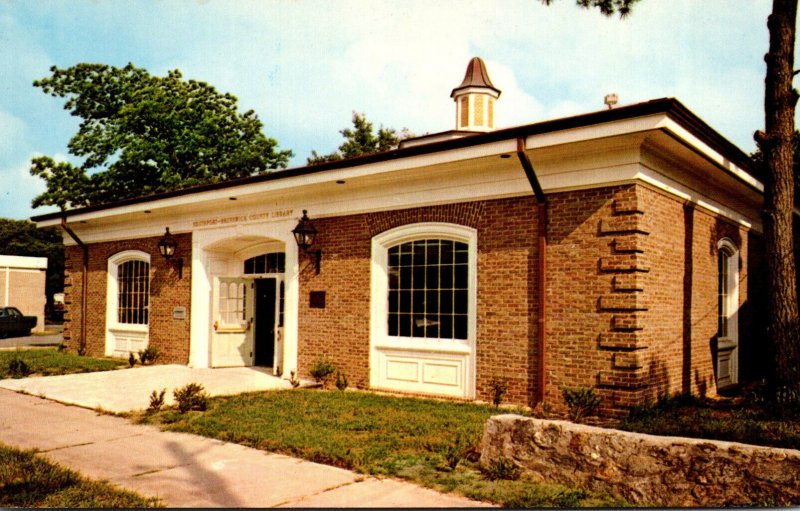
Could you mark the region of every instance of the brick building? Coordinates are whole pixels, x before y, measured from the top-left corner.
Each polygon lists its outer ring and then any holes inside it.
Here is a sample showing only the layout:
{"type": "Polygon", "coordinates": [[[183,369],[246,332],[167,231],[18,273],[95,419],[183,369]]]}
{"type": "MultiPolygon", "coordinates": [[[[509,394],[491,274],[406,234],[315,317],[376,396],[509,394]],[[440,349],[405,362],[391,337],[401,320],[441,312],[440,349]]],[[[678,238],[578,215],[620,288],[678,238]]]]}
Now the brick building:
{"type": "Polygon", "coordinates": [[[397,150],[103,205],[37,216],[39,226],[63,225],[67,249],[65,340],[72,350],[84,345],[88,353],[124,356],[148,346],[159,347],[163,361],[200,367],[265,366],[286,378],[294,371],[305,377],[314,363],[326,356],[357,387],[486,400],[495,381],[508,384],[507,401],[532,406],[544,401],[558,406],[561,385],[597,387],[607,409],[622,409],[664,393],[712,393],[749,375],[749,363],[762,351],[748,300],[748,275],[756,257],[763,189],[750,158],[674,99],[662,99],[506,129],[494,129],[494,102],[500,98],[479,58],[471,60],[463,83],[452,92],[456,108],[456,129],[405,141],[397,150]],[[176,251],[168,260],[159,249],[176,251]]]}

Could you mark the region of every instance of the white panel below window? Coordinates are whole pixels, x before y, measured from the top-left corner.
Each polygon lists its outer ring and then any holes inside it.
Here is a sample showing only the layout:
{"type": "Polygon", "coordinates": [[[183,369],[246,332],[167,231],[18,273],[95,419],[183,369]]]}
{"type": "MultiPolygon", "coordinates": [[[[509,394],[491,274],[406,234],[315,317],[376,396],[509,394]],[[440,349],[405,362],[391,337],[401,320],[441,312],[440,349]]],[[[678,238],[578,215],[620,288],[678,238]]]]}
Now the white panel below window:
{"type": "Polygon", "coordinates": [[[470,397],[468,382],[469,355],[457,353],[443,353],[400,351],[388,349],[378,349],[377,354],[380,367],[379,378],[376,387],[397,391],[459,397],[470,397]]]}
{"type": "Polygon", "coordinates": [[[128,331],[124,330],[110,329],[109,331],[111,351],[110,356],[115,357],[127,358],[130,353],[138,354],[138,352],[148,347],[148,333],[145,331],[128,331]]]}

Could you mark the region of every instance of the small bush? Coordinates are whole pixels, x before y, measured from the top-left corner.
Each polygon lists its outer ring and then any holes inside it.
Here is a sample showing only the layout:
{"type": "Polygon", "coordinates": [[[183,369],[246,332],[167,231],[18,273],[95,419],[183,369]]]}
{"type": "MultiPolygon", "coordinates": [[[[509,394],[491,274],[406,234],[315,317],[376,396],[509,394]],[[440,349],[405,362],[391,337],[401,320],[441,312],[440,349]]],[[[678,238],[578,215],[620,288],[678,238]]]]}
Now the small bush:
{"type": "Polygon", "coordinates": [[[439,452],[443,457],[450,471],[454,471],[458,465],[471,451],[475,442],[472,442],[469,434],[464,431],[458,431],[451,437],[449,442],[439,449],[439,452]]]}
{"type": "Polygon", "coordinates": [[[58,346],[58,351],[61,352],[66,352],[68,347],[67,346],[64,342],[61,342],[58,346]]]}
{"type": "Polygon", "coordinates": [[[562,387],[562,395],[568,407],[568,415],[571,421],[578,422],[584,418],[594,414],[601,404],[601,399],[596,393],[594,388],[580,387],[562,387]]]}
{"type": "Polygon", "coordinates": [[[129,353],[128,362],[130,367],[134,367],[136,363],[136,358],[132,351],[129,353]]]}
{"type": "Polygon", "coordinates": [[[32,372],[29,366],[23,359],[18,356],[14,356],[8,363],[8,372],[12,378],[22,378],[28,376],[32,372]]]}
{"type": "Polygon", "coordinates": [[[298,377],[297,376],[295,371],[290,371],[290,377],[289,381],[293,388],[295,388],[299,387],[301,383],[298,377]]]}
{"type": "Polygon", "coordinates": [[[486,464],[481,464],[480,469],[484,477],[492,481],[499,480],[518,480],[521,475],[521,469],[511,460],[505,457],[501,457],[486,464]]]}
{"type": "Polygon", "coordinates": [[[148,347],[143,350],[139,350],[139,360],[142,365],[149,365],[154,363],[159,358],[160,354],[160,350],[155,347],[148,347]]]}
{"type": "Polygon", "coordinates": [[[323,357],[323,358],[318,359],[312,367],[310,371],[311,376],[319,383],[324,383],[336,370],[334,365],[327,359],[323,357]]]}
{"type": "Polygon", "coordinates": [[[490,392],[492,396],[492,402],[496,408],[501,404],[508,390],[508,385],[506,381],[500,380],[493,380],[490,384],[490,392]]]}
{"type": "Polygon", "coordinates": [[[179,389],[174,390],[173,394],[178,406],[180,413],[185,413],[188,411],[205,411],[207,407],[208,395],[206,394],[202,385],[195,383],[190,383],[179,389]]]}
{"type": "Polygon", "coordinates": [[[348,386],[348,380],[345,374],[341,372],[337,371],[336,376],[336,388],[341,391],[345,391],[348,386]]]}
{"type": "Polygon", "coordinates": [[[310,371],[311,376],[318,382],[320,382],[326,377],[334,373],[335,372],[335,368],[331,362],[325,358],[319,358],[312,367],[310,371]]]}
{"type": "Polygon", "coordinates": [[[164,404],[165,398],[166,389],[162,389],[161,393],[157,393],[156,390],[153,390],[150,395],[150,403],[147,412],[151,413],[159,411],[164,404]]]}

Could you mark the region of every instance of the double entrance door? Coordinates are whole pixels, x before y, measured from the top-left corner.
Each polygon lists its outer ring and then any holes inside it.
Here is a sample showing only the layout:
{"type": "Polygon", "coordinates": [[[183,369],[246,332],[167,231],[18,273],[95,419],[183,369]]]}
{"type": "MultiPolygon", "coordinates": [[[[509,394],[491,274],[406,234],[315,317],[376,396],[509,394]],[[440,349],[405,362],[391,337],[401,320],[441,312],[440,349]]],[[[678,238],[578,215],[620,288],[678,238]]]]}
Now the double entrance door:
{"type": "Polygon", "coordinates": [[[211,367],[260,366],[277,368],[280,364],[282,324],[281,319],[283,277],[263,278],[221,278],[217,279],[214,289],[213,310],[213,327],[211,353],[211,367]]]}

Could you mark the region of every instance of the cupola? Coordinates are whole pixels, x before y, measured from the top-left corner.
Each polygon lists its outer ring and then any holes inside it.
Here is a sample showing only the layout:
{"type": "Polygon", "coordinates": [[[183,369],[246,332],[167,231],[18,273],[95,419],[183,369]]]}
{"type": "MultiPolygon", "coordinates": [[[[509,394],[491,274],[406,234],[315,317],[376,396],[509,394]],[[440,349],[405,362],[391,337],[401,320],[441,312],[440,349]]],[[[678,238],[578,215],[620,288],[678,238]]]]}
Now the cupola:
{"type": "Polygon", "coordinates": [[[469,63],[462,83],[452,91],[451,96],[454,100],[456,105],[456,130],[485,132],[494,130],[495,125],[494,118],[494,103],[501,93],[491,82],[485,65],[481,58],[475,56],[469,63]]]}

